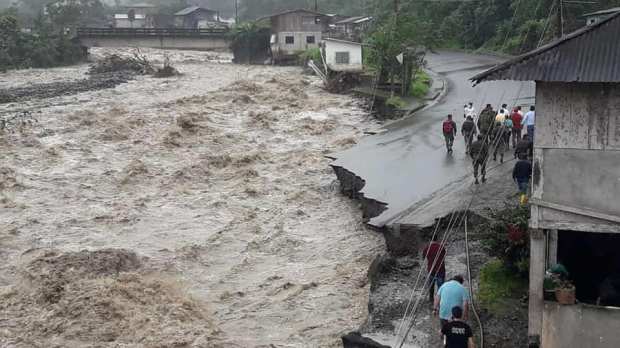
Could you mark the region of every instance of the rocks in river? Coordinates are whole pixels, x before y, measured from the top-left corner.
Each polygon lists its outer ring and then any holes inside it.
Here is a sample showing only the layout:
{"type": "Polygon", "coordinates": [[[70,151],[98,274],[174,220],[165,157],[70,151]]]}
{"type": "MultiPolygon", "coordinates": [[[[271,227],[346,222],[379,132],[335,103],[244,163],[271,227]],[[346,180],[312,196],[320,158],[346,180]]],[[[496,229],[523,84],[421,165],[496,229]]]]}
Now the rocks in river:
{"type": "Polygon", "coordinates": [[[17,102],[34,98],[38,98],[42,99],[55,97],[72,95],[89,91],[113,88],[134,79],[135,74],[127,71],[116,72],[92,75],[88,78],[74,81],[68,81],[49,83],[37,84],[26,87],[19,87],[0,90],[0,104],[6,103],[17,102]]]}
{"type": "Polygon", "coordinates": [[[384,345],[363,336],[358,332],[352,332],[343,336],[342,335],[343,347],[346,348],[391,348],[390,346],[384,345]]]}

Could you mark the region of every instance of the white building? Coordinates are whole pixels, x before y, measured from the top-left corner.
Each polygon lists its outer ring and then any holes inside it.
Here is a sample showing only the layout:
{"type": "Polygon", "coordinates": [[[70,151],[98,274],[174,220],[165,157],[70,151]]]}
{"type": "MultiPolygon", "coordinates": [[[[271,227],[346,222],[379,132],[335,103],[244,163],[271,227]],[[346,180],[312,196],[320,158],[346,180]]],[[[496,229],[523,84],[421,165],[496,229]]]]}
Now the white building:
{"type": "Polygon", "coordinates": [[[146,14],[135,14],[135,18],[131,21],[128,14],[114,14],[114,26],[117,28],[143,28],[147,27],[146,14]]]}
{"type": "Polygon", "coordinates": [[[326,38],[323,41],[326,62],[329,69],[336,71],[359,72],[363,70],[363,63],[362,44],[356,42],[327,38],[326,38]]]}

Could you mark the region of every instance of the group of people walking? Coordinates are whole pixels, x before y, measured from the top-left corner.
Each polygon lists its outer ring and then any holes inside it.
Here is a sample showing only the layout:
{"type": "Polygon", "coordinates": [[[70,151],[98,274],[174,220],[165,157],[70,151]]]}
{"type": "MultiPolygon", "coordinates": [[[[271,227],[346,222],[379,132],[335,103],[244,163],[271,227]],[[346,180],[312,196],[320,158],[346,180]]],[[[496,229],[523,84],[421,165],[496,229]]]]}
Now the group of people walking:
{"type": "Polygon", "coordinates": [[[466,322],[468,318],[469,296],[467,289],[463,286],[464,282],[464,278],[460,275],[455,276],[447,282],[445,280],[446,275],[445,262],[446,250],[437,240],[436,234],[432,241],[424,248],[423,253],[426,258],[429,277],[429,300],[433,308],[433,314],[439,317],[439,321],[441,334],[444,341],[444,346],[448,348],[474,348],[473,333],[471,328],[466,322]],[[435,294],[435,285],[437,285],[437,291],[435,294]]]}
{"type": "MultiPolygon", "coordinates": [[[[516,106],[510,112],[507,105],[503,104],[498,111],[494,110],[491,104],[487,105],[476,118],[476,112],[472,102],[464,106],[464,121],[461,127],[461,133],[465,141],[465,152],[471,157],[474,171],[475,184],[479,184],[479,173],[482,183],[486,182],[486,165],[492,153],[493,161],[503,163],[505,154],[511,146],[514,150],[514,156],[518,161],[513,171],[513,178],[517,184],[521,193],[526,194],[531,173],[531,163],[527,160],[533,156],[533,146],[535,131],[535,107],[531,106],[528,112],[524,114],[521,106],[516,106]]],[[[448,115],[442,126],[448,155],[453,153],[454,140],[457,135],[457,125],[452,115],[448,115]]]]}

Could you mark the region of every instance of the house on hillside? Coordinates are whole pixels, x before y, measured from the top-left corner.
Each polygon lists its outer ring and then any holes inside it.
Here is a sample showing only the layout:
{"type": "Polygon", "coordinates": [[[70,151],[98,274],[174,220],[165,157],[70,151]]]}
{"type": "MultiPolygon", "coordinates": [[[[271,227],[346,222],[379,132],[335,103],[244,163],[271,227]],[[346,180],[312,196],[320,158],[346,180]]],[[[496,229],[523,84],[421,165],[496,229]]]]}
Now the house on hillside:
{"type": "Polygon", "coordinates": [[[327,65],[330,70],[338,72],[363,72],[363,67],[362,44],[357,42],[329,38],[325,38],[323,41],[324,52],[327,65]]]}
{"type": "Polygon", "coordinates": [[[113,26],[117,28],[151,28],[155,27],[154,18],[158,11],[158,7],[154,5],[146,3],[138,3],[140,4],[135,4],[123,6],[123,12],[114,14],[114,19],[113,26]]]}
{"type": "Polygon", "coordinates": [[[597,23],[606,19],[619,12],[620,12],[620,7],[615,7],[617,8],[612,8],[585,14],[583,16],[586,20],[586,24],[589,26],[597,23]]]}
{"type": "Polygon", "coordinates": [[[620,203],[620,42],[620,12],[600,22],[583,28],[541,48],[506,62],[476,76],[472,80],[477,83],[494,80],[536,81],[536,115],[530,229],[529,315],[528,333],[533,347],[537,344],[545,348],[586,347],[620,347],[620,337],[617,333],[620,326],[620,203]],[[577,305],[560,305],[556,302],[544,300],[543,285],[545,270],[559,262],[565,266],[576,289],[577,305]]]}
{"type": "Polygon", "coordinates": [[[215,27],[225,25],[220,20],[218,11],[208,9],[196,6],[190,6],[175,13],[175,27],[189,29],[199,29],[215,27]]]}
{"type": "Polygon", "coordinates": [[[309,10],[299,9],[283,12],[258,19],[260,21],[270,19],[271,23],[271,37],[270,44],[274,61],[279,62],[291,59],[295,59],[299,53],[311,48],[318,48],[323,35],[329,28],[330,16],[309,10]]]}
{"type": "Polygon", "coordinates": [[[334,38],[349,39],[347,40],[359,41],[362,37],[364,33],[368,30],[373,20],[373,17],[363,16],[358,16],[356,17],[351,17],[340,20],[333,23],[331,27],[330,33],[330,37],[334,38]]]}
{"type": "Polygon", "coordinates": [[[143,14],[135,14],[131,18],[129,14],[123,13],[119,14],[114,14],[114,28],[147,28],[146,16],[143,14]]]}

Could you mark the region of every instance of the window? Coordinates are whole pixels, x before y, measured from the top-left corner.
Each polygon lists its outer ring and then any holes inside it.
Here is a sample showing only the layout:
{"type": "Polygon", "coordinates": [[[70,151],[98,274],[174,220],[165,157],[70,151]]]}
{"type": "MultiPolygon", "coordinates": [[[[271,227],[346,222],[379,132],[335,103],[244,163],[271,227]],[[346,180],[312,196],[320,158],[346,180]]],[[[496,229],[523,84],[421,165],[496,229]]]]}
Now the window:
{"type": "Polygon", "coordinates": [[[315,36],[307,36],[306,39],[306,43],[309,44],[315,44],[315,36]]]}
{"type": "Polygon", "coordinates": [[[286,36],[285,39],[285,43],[288,44],[294,44],[294,36],[286,36]]]}
{"type": "Polygon", "coordinates": [[[349,52],[336,52],[335,56],[336,64],[349,64],[350,60],[349,52]]]}

